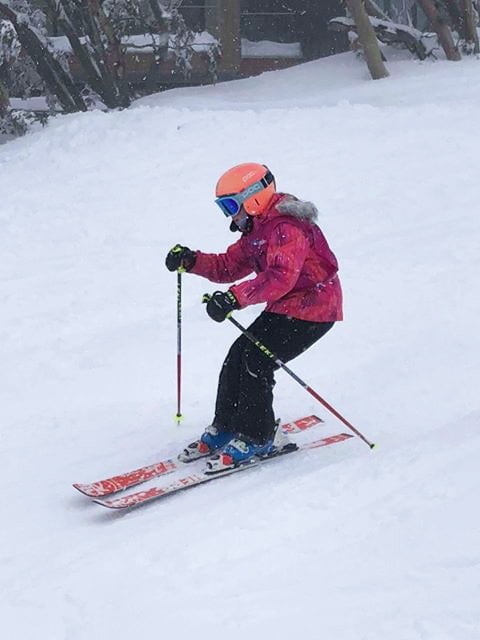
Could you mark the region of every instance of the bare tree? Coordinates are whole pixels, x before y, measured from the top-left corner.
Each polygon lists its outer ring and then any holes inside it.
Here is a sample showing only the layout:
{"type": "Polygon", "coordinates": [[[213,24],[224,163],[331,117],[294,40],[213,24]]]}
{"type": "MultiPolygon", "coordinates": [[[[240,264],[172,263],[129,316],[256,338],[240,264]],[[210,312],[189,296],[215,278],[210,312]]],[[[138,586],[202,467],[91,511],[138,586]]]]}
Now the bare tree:
{"type": "Polygon", "coordinates": [[[51,11],[58,15],[58,23],[66,34],[75,55],[84,72],[88,84],[97,93],[108,108],[125,107],[129,105],[129,99],[125,79],[125,55],[126,51],[98,0],[47,0],[51,11]]]}
{"type": "Polygon", "coordinates": [[[474,8],[472,0],[461,0],[465,30],[465,39],[467,44],[473,49],[473,53],[478,54],[480,53],[480,47],[478,33],[476,26],[476,12],[474,8]]]}
{"type": "MultiPolygon", "coordinates": [[[[38,7],[37,0],[0,0],[0,25],[10,25],[0,31],[0,52],[11,32],[22,52],[14,61],[2,66],[0,54],[0,77],[11,95],[26,97],[30,94],[54,96],[64,112],[84,111],[93,104],[103,103],[107,108],[120,108],[129,106],[131,99],[139,95],[157,90],[160,65],[169,58],[175,61],[175,72],[187,77],[192,73],[195,36],[185,22],[179,8],[183,0],[41,0],[47,8],[49,20],[69,41],[69,48],[57,48],[56,40],[46,34],[47,19],[44,11],[38,7]],[[135,49],[154,53],[138,65],[142,73],[146,63],[149,67],[141,86],[135,85],[136,61],[130,52],[135,49]],[[127,63],[133,72],[127,81],[127,63]]],[[[215,77],[218,46],[213,44],[208,53],[210,73],[215,77]]]]}
{"type": "Polygon", "coordinates": [[[477,14],[472,0],[446,0],[448,11],[455,29],[456,29],[461,39],[460,47],[466,53],[480,53],[478,33],[476,28],[477,14]]]}
{"type": "Polygon", "coordinates": [[[438,39],[443,49],[448,60],[457,61],[461,59],[460,53],[454,42],[451,30],[446,20],[441,16],[434,0],[417,0],[423,11],[429,20],[438,37],[438,39]]]}
{"type": "Polygon", "coordinates": [[[346,0],[347,6],[352,15],[356,25],[359,39],[363,47],[368,68],[373,79],[381,79],[389,76],[389,73],[384,64],[376,36],[365,8],[364,0],[346,0]]]}
{"type": "Polygon", "coordinates": [[[479,40],[476,26],[477,18],[477,14],[472,0],[445,0],[447,9],[454,28],[458,33],[462,41],[461,46],[462,50],[468,53],[479,53],[479,40]]]}
{"type": "Polygon", "coordinates": [[[35,29],[30,26],[23,16],[19,15],[3,2],[0,1],[0,16],[11,22],[16,32],[23,49],[30,57],[34,63],[37,70],[52,94],[56,96],[64,111],[68,113],[86,110],[86,106],[77,88],[74,84],[69,75],[51,52],[46,43],[42,41],[35,29]]]}
{"type": "Polygon", "coordinates": [[[9,99],[7,87],[5,85],[2,81],[2,78],[5,74],[7,66],[17,55],[20,47],[16,33],[11,23],[0,19],[0,118],[3,118],[6,114],[9,108],[9,99]]]}
{"type": "Polygon", "coordinates": [[[105,13],[99,0],[85,0],[91,23],[89,33],[93,46],[98,55],[102,71],[103,79],[115,101],[115,106],[125,107],[129,105],[130,101],[125,81],[125,61],[126,47],[122,46],[120,38],[116,34],[112,24],[105,13]]]}

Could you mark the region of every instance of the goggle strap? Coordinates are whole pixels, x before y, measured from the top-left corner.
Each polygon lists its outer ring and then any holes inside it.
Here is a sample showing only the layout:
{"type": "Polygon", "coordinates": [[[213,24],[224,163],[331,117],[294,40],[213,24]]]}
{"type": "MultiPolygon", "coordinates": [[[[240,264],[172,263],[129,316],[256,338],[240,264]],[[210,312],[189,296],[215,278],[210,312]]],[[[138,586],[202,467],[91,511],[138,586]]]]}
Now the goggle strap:
{"type": "Polygon", "coordinates": [[[265,188],[274,181],[274,177],[272,173],[268,170],[264,177],[260,180],[264,187],[265,188]]]}

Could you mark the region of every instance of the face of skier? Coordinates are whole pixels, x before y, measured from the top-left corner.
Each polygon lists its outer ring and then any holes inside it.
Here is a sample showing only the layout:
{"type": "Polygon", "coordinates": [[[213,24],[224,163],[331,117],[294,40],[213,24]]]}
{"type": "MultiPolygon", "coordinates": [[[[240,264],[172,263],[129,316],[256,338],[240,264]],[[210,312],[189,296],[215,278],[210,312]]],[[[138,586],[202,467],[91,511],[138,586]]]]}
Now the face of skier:
{"type": "Polygon", "coordinates": [[[236,227],[242,232],[247,232],[251,226],[252,222],[250,217],[246,212],[243,206],[243,204],[238,213],[234,216],[232,216],[232,220],[236,227]]]}

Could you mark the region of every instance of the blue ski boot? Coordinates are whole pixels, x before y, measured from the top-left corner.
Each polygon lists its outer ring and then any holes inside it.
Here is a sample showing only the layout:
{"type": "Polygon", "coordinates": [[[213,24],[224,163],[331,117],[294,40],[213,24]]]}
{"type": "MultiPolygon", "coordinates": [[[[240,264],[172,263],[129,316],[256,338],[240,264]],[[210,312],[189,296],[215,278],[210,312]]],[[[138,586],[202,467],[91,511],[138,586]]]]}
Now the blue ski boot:
{"type": "Polygon", "coordinates": [[[186,463],[191,462],[197,459],[211,455],[226,445],[234,436],[233,432],[223,431],[219,431],[219,429],[213,425],[209,425],[205,430],[200,439],[195,441],[188,445],[178,457],[179,460],[186,463]]]}
{"type": "Polygon", "coordinates": [[[267,458],[279,454],[286,447],[290,445],[295,446],[288,439],[286,435],[279,429],[277,423],[277,429],[273,438],[264,444],[260,445],[239,437],[233,438],[224,448],[220,453],[214,456],[207,461],[205,474],[210,475],[220,473],[244,464],[248,464],[253,462],[257,459],[267,458]]]}

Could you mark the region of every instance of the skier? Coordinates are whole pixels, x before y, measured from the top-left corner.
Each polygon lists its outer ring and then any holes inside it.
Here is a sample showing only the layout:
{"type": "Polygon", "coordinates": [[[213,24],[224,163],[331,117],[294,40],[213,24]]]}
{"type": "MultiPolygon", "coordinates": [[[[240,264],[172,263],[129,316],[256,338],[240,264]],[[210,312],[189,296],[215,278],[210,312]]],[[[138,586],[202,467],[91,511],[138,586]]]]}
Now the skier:
{"type": "MultiPolygon", "coordinates": [[[[255,272],[255,277],[208,296],[206,311],[213,320],[221,323],[235,310],[259,303],[267,303],[265,309],[248,328],[251,333],[283,362],[287,362],[302,353],[330,330],[336,321],[342,320],[342,297],[337,261],[315,221],[318,213],[314,203],[302,201],[291,195],[277,192],[274,176],[266,166],[258,163],[245,163],[233,167],[221,176],[216,186],[216,203],[230,222],[230,230],[242,232],[241,238],[221,254],[208,254],[177,244],[167,253],[166,266],[170,271],[182,270],[204,277],[215,283],[231,283],[255,272]]],[[[185,462],[209,455],[207,466],[210,472],[218,472],[249,462],[252,458],[272,455],[286,445],[274,416],[273,405],[274,370],[279,367],[242,334],[232,345],[223,364],[219,378],[214,418],[199,439],[188,446],[178,457],[185,462]]]]}

